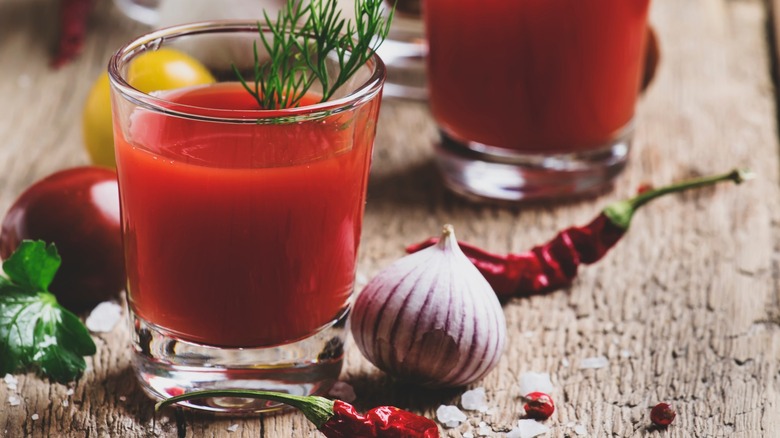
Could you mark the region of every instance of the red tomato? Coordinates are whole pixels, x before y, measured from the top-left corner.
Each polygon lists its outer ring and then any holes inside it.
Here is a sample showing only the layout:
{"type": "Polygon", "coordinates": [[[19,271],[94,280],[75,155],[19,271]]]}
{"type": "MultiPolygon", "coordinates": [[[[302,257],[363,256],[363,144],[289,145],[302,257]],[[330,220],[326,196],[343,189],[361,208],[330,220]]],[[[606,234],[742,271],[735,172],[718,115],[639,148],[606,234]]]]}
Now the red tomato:
{"type": "Polygon", "coordinates": [[[125,286],[125,274],[121,235],[117,178],[115,171],[98,167],[79,167],[58,172],[33,184],[13,203],[6,215],[0,231],[0,257],[6,259],[24,239],[42,240],[55,243],[62,258],[62,264],[50,288],[62,305],[74,311],[84,310],[102,301],[115,297],[125,286]]]}

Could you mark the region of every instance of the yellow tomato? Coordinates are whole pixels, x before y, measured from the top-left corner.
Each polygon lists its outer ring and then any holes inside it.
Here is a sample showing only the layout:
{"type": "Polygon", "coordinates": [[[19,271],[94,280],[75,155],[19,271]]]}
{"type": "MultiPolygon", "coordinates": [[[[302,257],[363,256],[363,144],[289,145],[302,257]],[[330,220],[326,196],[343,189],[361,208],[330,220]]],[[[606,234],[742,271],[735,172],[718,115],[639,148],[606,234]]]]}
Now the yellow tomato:
{"type": "MultiPolygon", "coordinates": [[[[134,60],[128,68],[127,79],[130,85],[139,90],[148,93],[153,91],[166,90],[196,85],[212,83],[216,80],[200,62],[186,54],[172,49],[163,48],[156,51],[144,53],[134,60]]],[[[115,167],[109,79],[107,73],[103,73],[92,86],[86,101],[82,116],[82,129],[85,146],[93,163],[104,166],[115,167]]]]}

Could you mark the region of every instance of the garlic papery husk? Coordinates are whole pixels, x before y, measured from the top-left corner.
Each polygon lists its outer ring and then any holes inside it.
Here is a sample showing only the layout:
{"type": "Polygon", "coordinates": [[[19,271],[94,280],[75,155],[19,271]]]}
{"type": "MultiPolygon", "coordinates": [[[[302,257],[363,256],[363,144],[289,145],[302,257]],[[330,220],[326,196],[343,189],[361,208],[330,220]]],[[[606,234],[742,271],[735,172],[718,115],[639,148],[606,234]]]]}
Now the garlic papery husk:
{"type": "Polygon", "coordinates": [[[423,250],[401,258],[372,279],[357,297],[351,315],[351,331],[359,349],[368,360],[391,376],[425,386],[434,387],[456,387],[465,385],[480,379],[496,366],[504,348],[506,336],[506,323],[501,305],[490,285],[463,253],[457,244],[452,226],[446,225],[437,244],[423,250]]]}

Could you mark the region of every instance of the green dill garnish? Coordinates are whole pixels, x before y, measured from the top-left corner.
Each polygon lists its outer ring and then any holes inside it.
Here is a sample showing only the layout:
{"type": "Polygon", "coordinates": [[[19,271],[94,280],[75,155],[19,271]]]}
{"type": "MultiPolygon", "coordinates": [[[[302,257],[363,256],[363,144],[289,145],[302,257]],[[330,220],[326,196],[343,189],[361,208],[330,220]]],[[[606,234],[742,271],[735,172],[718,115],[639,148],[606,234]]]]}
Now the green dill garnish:
{"type": "Polygon", "coordinates": [[[234,64],[233,69],[242,85],[256,100],[262,109],[275,109],[296,107],[315,82],[320,82],[322,89],[322,102],[326,101],[358,71],[371,57],[388,35],[392,12],[385,19],[381,5],[383,0],[355,0],[355,22],[342,18],[336,0],[312,0],[308,1],[288,0],[285,7],[280,10],[274,22],[264,11],[266,24],[273,38],[269,40],[260,25],[260,40],[269,56],[268,61],[260,62],[256,41],[254,45],[253,87],[250,85],[234,64]],[[328,58],[337,60],[338,72],[329,72],[327,62],[328,58]]]}

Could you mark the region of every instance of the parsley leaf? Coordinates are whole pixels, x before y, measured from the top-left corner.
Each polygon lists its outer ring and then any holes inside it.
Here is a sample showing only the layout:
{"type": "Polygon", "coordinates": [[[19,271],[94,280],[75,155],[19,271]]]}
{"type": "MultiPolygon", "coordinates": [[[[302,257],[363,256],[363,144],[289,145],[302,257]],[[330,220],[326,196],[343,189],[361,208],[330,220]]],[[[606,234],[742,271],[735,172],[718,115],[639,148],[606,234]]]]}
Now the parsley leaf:
{"type": "Polygon", "coordinates": [[[87,366],[83,356],[95,354],[96,347],[90,335],[78,317],[58,304],[55,296],[47,290],[61,262],[55,246],[41,241],[23,241],[17,250],[2,265],[7,277],[0,277],[0,373],[10,373],[32,369],[59,382],[72,381],[79,377],[87,366]]]}

